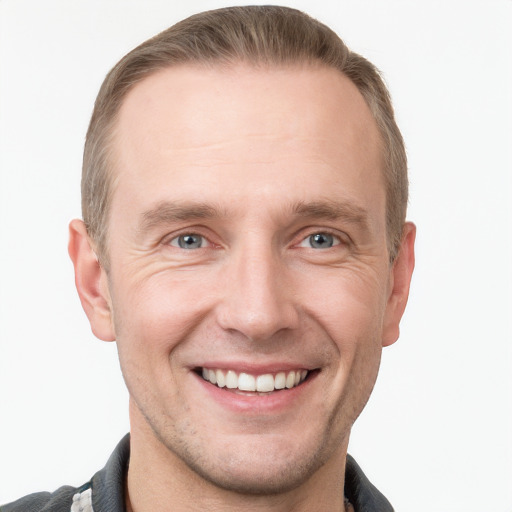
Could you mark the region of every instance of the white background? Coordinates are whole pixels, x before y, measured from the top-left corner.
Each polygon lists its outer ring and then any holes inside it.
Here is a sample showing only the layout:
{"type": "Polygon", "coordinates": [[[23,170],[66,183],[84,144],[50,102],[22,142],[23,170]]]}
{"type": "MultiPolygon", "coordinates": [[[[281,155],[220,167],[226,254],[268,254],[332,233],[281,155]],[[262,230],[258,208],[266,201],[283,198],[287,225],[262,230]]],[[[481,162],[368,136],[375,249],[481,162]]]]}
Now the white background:
{"type": "MultiPolygon", "coordinates": [[[[303,9],[333,27],[349,45],[381,67],[395,101],[398,119],[406,140],[410,162],[411,200],[409,218],[418,224],[417,269],[399,343],[385,350],[380,377],[370,403],[354,428],[350,450],[376,485],[388,496],[398,512],[449,512],[512,512],[512,212],[512,94],[512,1],[307,0],[282,3],[303,9]]],[[[52,490],[63,484],[80,485],[102,466],[119,438],[128,430],[127,400],[113,345],[96,341],[91,332],[74,290],[72,268],[67,256],[67,222],[79,214],[79,185],[83,140],[95,96],[106,71],[129,49],[192,12],[227,5],[223,1],[91,0],[0,0],[0,499],[2,503],[34,490],[52,490]]]]}

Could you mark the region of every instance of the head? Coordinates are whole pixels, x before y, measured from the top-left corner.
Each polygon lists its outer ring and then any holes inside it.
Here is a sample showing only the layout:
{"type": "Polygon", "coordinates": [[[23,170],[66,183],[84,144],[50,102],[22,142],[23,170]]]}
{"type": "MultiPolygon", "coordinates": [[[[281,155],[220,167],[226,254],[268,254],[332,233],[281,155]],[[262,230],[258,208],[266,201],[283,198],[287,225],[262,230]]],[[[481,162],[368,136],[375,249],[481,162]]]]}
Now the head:
{"type": "Polygon", "coordinates": [[[84,225],[77,221],[71,227],[70,253],[75,264],[78,291],[96,336],[117,341],[121,366],[131,399],[132,471],[152,456],[153,464],[170,466],[186,477],[187,486],[196,481],[241,494],[277,494],[300,488],[322,475],[342,475],[350,428],[367,401],[377,376],[382,347],[397,340],[399,322],[405,307],[413,265],[414,226],[404,222],[407,184],[403,147],[385,88],[373,65],[349,51],[329,29],[295,10],[275,7],[247,7],[203,13],[180,23],[126,55],[107,77],[99,95],[86,141],[84,180],[84,225]],[[137,459],[137,446],[144,445],[144,457],[137,459]]]}
{"type": "Polygon", "coordinates": [[[276,6],[249,6],[226,8],[197,14],[178,23],[142,44],[126,55],[108,74],[98,94],[86,139],[84,151],[82,182],[82,206],[83,218],[103,266],[108,269],[108,221],[111,200],[117,176],[113,168],[111,151],[117,116],[126,95],[136,84],[160,70],[184,64],[198,64],[208,67],[227,67],[242,63],[258,67],[280,67],[294,65],[323,65],[337,70],[351,80],[365,100],[379,129],[383,165],[382,169],[386,192],[386,223],[390,261],[394,260],[400,245],[407,207],[408,195],[407,161],[403,140],[395,120],[389,93],[376,67],[363,57],[349,50],[342,40],[328,27],[298,10],[276,6]]]}

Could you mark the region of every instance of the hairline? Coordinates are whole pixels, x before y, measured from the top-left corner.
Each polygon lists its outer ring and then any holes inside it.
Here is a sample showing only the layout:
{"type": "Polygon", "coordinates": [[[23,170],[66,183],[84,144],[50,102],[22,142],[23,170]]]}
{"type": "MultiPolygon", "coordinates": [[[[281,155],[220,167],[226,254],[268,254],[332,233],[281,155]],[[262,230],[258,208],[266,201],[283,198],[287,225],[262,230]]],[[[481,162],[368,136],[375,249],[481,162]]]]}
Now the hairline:
{"type": "Polygon", "coordinates": [[[304,56],[296,56],[288,61],[273,61],[259,57],[231,55],[228,56],[189,56],[184,59],[166,62],[160,62],[138,74],[137,79],[123,87],[116,99],[115,106],[107,122],[103,124],[100,137],[96,134],[96,141],[101,149],[103,156],[104,185],[107,189],[105,209],[103,213],[101,226],[93,240],[104,268],[108,270],[109,266],[108,244],[109,234],[109,221],[112,197],[114,193],[119,176],[115,169],[115,161],[113,148],[116,140],[115,134],[118,126],[120,113],[125,102],[131,91],[139,84],[151,77],[166,70],[181,67],[215,69],[232,69],[243,65],[259,70],[300,69],[333,69],[352,82],[368,107],[377,128],[378,138],[378,149],[380,154],[381,172],[385,195],[385,218],[387,246],[391,263],[393,262],[399,247],[401,234],[392,229],[392,221],[397,215],[391,215],[390,208],[401,208],[400,204],[390,205],[390,189],[394,186],[391,165],[394,157],[390,154],[395,145],[384,139],[389,133],[383,125],[385,121],[381,119],[381,109],[375,105],[375,99],[371,94],[365,95],[362,89],[351,76],[334,64],[324,61],[318,57],[304,56]]]}
{"type": "MultiPolygon", "coordinates": [[[[254,60],[238,58],[213,60],[209,59],[200,60],[194,59],[187,61],[171,63],[150,69],[142,78],[123,90],[122,98],[110,120],[104,127],[106,137],[102,138],[105,142],[102,146],[106,154],[105,160],[109,194],[109,207],[121,172],[115,168],[114,146],[116,142],[116,131],[119,125],[119,118],[122,108],[131,92],[139,85],[154,76],[167,70],[179,68],[198,69],[204,68],[223,71],[235,69],[242,66],[257,71],[299,70],[332,69],[350,81],[363,99],[368,108],[377,129],[380,172],[385,190],[386,204],[386,218],[388,205],[387,195],[387,184],[388,180],[386,176],[387,159],[385,158],[386,148],[378,121],[370,105],[353,80],[337,67],[317,59],[305,58],[301,60],[297,59],[292,61],[275,63],[261,60],[254,60]]],[[[109,217],[111,208],[107,208],[103,226],[103,244],[98,250],[105,253],[105,262],[108,266],[108,253],[109,217]]],[[[388,239],[390,234],[386,233],[388,239]]]]}

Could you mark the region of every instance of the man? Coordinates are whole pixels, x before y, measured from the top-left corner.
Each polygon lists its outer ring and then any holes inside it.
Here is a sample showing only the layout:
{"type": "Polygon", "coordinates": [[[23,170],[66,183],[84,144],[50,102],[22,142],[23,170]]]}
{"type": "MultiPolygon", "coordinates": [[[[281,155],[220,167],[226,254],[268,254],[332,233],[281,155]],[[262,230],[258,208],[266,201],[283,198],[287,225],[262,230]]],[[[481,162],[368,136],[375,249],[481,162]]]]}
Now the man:
{"type": "Polygon", "coordinates": [[[347,452],[350,429],[369,397],[377,375],[382,347],[396,341],[414,264],[414,225],[405,221],[407,190],[405,151],[385,86],[372,64],[350,51],[330,29],[295,10],[278,7],[237,7],[198,14],[178,24],[130,52],[109,73],[99,92],[86,140],[82,185],[83,219],[71,222],[69,251],[74,264],[77,289],[94,333],[101,340],[117,342],[122,371],[130,394],[130,435],[121,442],[104,469],[79,488],[63,487],[54,493],[36,493],[1,508],[3,512],[27,510],[141,512],[159,510],[388,511],[392,506],[369,482],[347,452]]]}

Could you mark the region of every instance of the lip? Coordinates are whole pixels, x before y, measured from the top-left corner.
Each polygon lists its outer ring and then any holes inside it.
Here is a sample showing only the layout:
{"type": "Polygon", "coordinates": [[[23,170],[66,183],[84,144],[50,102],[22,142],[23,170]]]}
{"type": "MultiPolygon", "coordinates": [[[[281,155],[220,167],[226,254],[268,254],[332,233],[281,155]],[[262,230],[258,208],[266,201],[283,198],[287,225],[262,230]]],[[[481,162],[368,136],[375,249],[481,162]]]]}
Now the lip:
{"type": "MultiPolygon", "coordinates": [[[[280,412],[294,406],[301,397],[306,394],[318,375],[318,371],[310,371],[307,379],[297,386],[290,389],[285,389],[268,393],[245,393],[221,388],[205,380],[192,368],[190,373],[200,387],[203,392],[207,394],[207,399],[212,400],[222,407],[237,413],[260,415],[280,412]]],[[[280,371],[288,371],[300,369],[308,369],[303,365],[281,364],[264,366],[248,364],[204,363],[205,368],[223,368],[255,375],[261,375],[267,373],[276,373],[280,371]]]]}
{"type": "Polygon", "coordinates": [[[286,372],[294,370],[300,370],[304,369],[310,371],[318,368],[298,362],[296,363],[291,362],[259,364],[243,362],[215,361],[207,361],[189,368],[192,370],[199,368],[217,369],[228,370],[232,370],[238,373],[242,372],[254,375],[273,374],[283,371],[286,372]]]}

